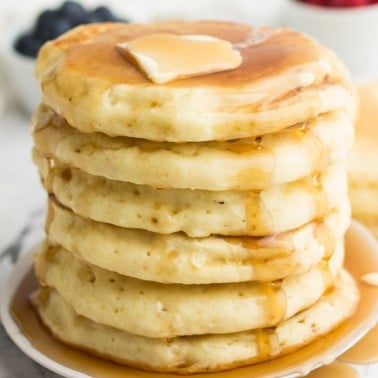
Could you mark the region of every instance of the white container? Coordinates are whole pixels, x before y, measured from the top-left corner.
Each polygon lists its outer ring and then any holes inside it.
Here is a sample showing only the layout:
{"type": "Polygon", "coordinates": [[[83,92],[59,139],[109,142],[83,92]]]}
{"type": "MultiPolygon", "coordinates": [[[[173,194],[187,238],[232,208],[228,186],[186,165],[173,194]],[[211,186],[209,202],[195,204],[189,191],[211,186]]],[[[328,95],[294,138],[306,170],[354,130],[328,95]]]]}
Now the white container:
{"type": "Polygon", "coordinates": [[[34,72],[35,58],[24,55],[18,52],[14,48],[14,43],[19,34],[12,34],[4,47],[4,52],[5,72],[7,76],[7,83],[12,94],[15,100],[20,103],[21,106],[28,116],[31,115],[40,101],[40,92],[38,84],[34,76],[34,72]]]}
{"type": "Polygon", "coordinates": [[[357,7],[343,8],[336,8],[317,6],[293,0],[289,0],[283,16],[284,25],[308,34],[312,36],[324,45],[335,51],[348,67],[354,80],[368,80],[378,78],[378,4],[357,7]]]}

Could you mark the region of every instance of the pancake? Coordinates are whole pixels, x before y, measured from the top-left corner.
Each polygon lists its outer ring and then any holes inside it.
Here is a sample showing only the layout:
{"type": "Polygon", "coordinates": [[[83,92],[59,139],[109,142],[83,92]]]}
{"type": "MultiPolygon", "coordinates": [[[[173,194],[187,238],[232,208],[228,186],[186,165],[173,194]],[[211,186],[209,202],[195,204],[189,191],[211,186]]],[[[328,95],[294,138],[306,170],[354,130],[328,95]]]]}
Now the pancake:
{"type": "Polygon", "coordinates": [[[259,238],[214,236],[205,238],[190,238],[182,233],[167,235],[152,233],[147,231],[127,229],[89,220],[76,215],[50,199],[46,225],[46,231],[50,241],[61,246],[86,262],[110,271],[144,280],[166,283],[195,284],[203,284],[251,281],[251,280],[270,281],[281,279],[294,274],[304,273],[319,263],[322,258],[329,257],[333,253],[337,240],[341,239],[349,224],[349,213],[344,206],[331,212],[324,220],[313,222],[295,230],[280,234],[259,238]]]}
{"type": "Polygon", "coordinates": [[[36,259],[36,274],[41,285],[55,288],[77,313],[99,323],[139,335],[156,338],[171,338],[175,336],[214,333],[228,333],[274,326],[316,302],[326,290],[332,286],[335,278],[343,263],[344,251],[343,241],[339,241],[331,258],[323,261],[306,273],[290,276],[281,281],[267,282],[256,282],[204,285],[196,285],[164,284],[127,277],[84,263],[60,247],[44,243],[36,259]]]}
{"type": "Polygon", "coordinates": [[[378,236],[378,131],[378,82],[366,85],[362,85],[358,87],[359,108],[357,113],[356,128],[356,143],[349,156],[348,163],[348,173],[350,184],[350,194],[353,212],[353,216],[364,223],[378,236]]]}
{"type": "Polygon", "coordinates": [[[260,192],[236,191],[210,191],[171,189],[159,189],[148,186],[110,180],[87,174],[79,170],[63,166],[58,161],[45,159],[35,150],[33,154],[47,191],[55,196],[59,202],[83,217],[127,228],[138,228],[165,234],[182,231],[192,237],[204,237],[212,234],[254,236],[264,236],[288,231],[299,227],[315,219],[321,218],[337,205],[346,202],[347,186],[345,167],[338,165],[331,166],[321,174],[309,177],[296,182],[268,188],[260,192]]]}
{"type": "Polygon", "coordinates": [[[85,133],[102,132],[112,136],[125,136],[160,141],[184,142],[195,141],[224,140],[268,134],[329,111],[345,107],[350,99],[350,90],[346,71],[335,55],[308,37],[291,30],[274,28],[260,28],[235,23],[206,21],[198,22],[179,21],[144,24],[99,24],[76,28],[55,40],[46,43],[40,50],[36,64],[36,75],[41,85],[43,102],[57,112],[73,126],[85,133]],[[120,54],[115,45],[154,33],[191,34],[207,35],[230,41],[243,57],[243,64],[237,69],[205,75],[158,85],[152,83],[132,64],[120,54]]]}
{"type": "Polygon", "coordinates": [[[363,219],[369,222],[378,222],[378,182],[374,184],[365,182],[358,185],[351,183],[350,185],[351,203],[353,207],[353,216],[358,219],[363,219]]]}
{"type": "Polygon", "coordinates": [[[350,179],[352,184],[373,183],[378,184],[378,167],[377,163],[378,159],[378,82],[366,85],[362,85],[357,88],[359,107],[357,112],[356,127],[356,140],[353,148],[349,155],[348,164],[348,170],[350,179]]]}
{"type": "Polygon", "coordinates": [[[359,297],[358,288],[348,273],[342,271],[336,282],[333,290],[329,291],[310,308],[282,322],[275,328],[231,334],[192,336],[164,339],[143,337],[121,331],[117,329],[96,323],[75,313],[56,291],[45,288],[33,300],[43,322],[56,338],[63,342],[88,351],[117,362],[150,370],[166,372],[175,372],[183,374],[224,370],[271,359],[296,350],[330,332],[343,321],[354,313],[359,297]]]}
{"type": "Polygon", "coordinates": [[[82,134],[42,105],[34,116],[34,145],[44,156],[57,159],[66,164],[80,169],[90,174],[116,180],[162,188],[196,189],[217,191],[228,190],[261,190],[271,186],[294,181],[325,169],[330,163],[345,160],[353,139],[353,126],[346,114],[339,112],[326,114],[282,132],[261,137],[224,142],[182,143],[160,143],[123,137],[113,138],[100,133],[82,134]]]}
{"type": "Polygon", "coordinates": [[[376,183],[362,182],[358,184],[351,182],[349,190],[351,202],[353,210],[353,217],[357,219],[363,223],[372,231],[374,235],[378,237],[378,182],[376,183]]]}

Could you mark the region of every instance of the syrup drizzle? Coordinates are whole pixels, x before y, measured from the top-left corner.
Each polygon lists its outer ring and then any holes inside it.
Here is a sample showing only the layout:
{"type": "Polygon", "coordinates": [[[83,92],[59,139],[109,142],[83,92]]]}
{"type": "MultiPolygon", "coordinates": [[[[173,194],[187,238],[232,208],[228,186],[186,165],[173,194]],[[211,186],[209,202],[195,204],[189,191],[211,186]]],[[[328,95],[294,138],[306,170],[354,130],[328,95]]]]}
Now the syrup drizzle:
{"type": "Polygon", "coordinates": [[[365,364],[378,363],[378,325],[376,325],[363,339],[350,349],[341,356],[340,355],[339,360],[347,362],[361,364],[365,364]]]}
{"type": "MultiPolygon", "coordinates": [[[[55,340],[41,324],[28,299],[30,295],[37,287],[37,282],[31,270],[22,281],[12,300],[10,308],[11,313],[24,335],[28,338],[35,348],[50,358],[68,367],[85,373],[95,378],[121,378],[150,377],[154,374],[123,366],[101,359],[65,345],[55,340]]],[[[321,356],[323,350],[332,350],[331,354],[337,352],[332,347],[337,340],[352,332],[355,328],[375,316],[377,311],[375,303],[378,293],[378,288],[360,283],[361,293],[361,302],[355,315],[333,332],[292,354],[263,363],[240,369],[217,373],[216,378],[233,378],[250,375],[266,378],[273,374],[277,375],[298,366],[298,361],[304,359],[311,364],[333,358],[328,354],[321,356]]],[[[371,266],[378,263],[378,255],[372,247],[365,244],[363,238],[359,237],[355,230],[347,234],[346,265],[356,278],[371,270],[371,266]]],[[[378,332],[377,327],[370,332],[353,348],[342,356],[341,359],[353,362],[368,363],[377,361],[377,351],[374,343],[377,338],[378,332]]],[[[347,365],[336,362],[310,373],[309,378],[352,378],[357,377],[356,372],[347,365]]],[[[265,333],[258,341],[260,352],[264,354],[275,355],[275,345],[274,334],[265,333]]],[[[158,378],[173,378],[173,374],[159,374],[158,378]]],[[[209,374],[197,374],[196,378],[208,378],[209,374]]],[[[299,366],[297,371],[301,371],[299,366]]]]}
{"type": "Polygon", "coordinates": [[[307,374],[307,378],[358,378],[358,372],[352,367],[348,365],[339,362],[335,362],[329,365],[321,367],[315,370],[308,375],[307,374]]]}
{"type": "MultiPolygon", "coordinates": [[[[122,366],[115,363],[98,358],[80,350],[65,345],[55,340],[40,322],[28,299],[30,295],[38,286],[34,273],[31,270],[24,279],[18,289],[11,303],[11,312],[13,316],[20,328],[22,333],[31,341],[35,348],[41,351],[50,358],[66,366],[83,372],[95,378],[124,378],[153,376],[153,373],[145,373],[132,368],[122,366]]],[[[330,365],[319,368],[309,374],[307,378],[353,378],[358,377],[356,370],[345,364],[339,362],[335,362],[330,365]]],[[[375,341],[378,334],[378,326],[371,333],[352,349],[352,358],[349,359],[349,351],[340,358],[348,357],[348,361],[367,363],[377,361],[369,358],[369,349],[371,352],[371,343],[375,341]]],[[[266,332],[256,333],[260,356],[274,356],[275,352],[279,353],[278,344],[275,338],[274,328],[271,332],[266,332]]],[[[223,373],[225,377],[235,378],[239,377],[235,370],[223,373]]],[[[171,378],[175,375],[169,374],[159,374],[159,378],[171,378]]],[[[206,375],[199,374],[198,377],[205,377],[206,375]]]]}

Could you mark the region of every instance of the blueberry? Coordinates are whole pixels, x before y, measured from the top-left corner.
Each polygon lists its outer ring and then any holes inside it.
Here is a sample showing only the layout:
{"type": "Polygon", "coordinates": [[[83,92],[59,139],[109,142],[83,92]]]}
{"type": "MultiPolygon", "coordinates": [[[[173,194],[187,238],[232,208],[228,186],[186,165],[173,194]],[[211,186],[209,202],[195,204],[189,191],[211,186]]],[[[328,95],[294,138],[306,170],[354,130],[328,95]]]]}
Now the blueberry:
{"type": "Polygon", "coordinates": [[[58,17],[57,16],[52,25],[50,25],[49,35],[49,39],[53,39],[59,36],[72,28],[72,23],[68,20],[64,18],[58,17]]]}
{"type": "Polygon", "coordinates": [[[57,16],[57,11],[51,10],[45,10],[39,15],[37,19],[36,24],[33,35],[38,39],[42,41],[46,41],[46,40],[50,39],[50,29],[56,20],[57,16]]]}
{"type": "Polygon", "coordinates": [[[93,11],[88,14],[86,18],[85,23],[99,23],[104,21],[100,16],[93,11]]]}
{"type": "Polygon", "coordinates": [[[15,44],[15,49],[20,52],[30,56],[36,56],[39,49],[44,42],[55,38],[74,27],[80,24],[104,22],[128,22],[127,20],[116,17],[108,7],[104,6],[99,6],[92,11],[86,11],[84,7],[75,1],[65,1],[58,10],[46,10],[39,14],[34,28],[32,33],[22,34],[17,40],[15,44]]]}
{"type": "Polygon", "coordinates": [[[88,13],[84,8],[83,6],[76,2],[72,1],[67,1],[62,4],[62,5],[59,10],[59,14],[64,18],[68,19],[74,26],[84,23],[85,23],[88,13]]]}
{"type": "Polygon", "coordinates": [[[64,18],[56,11],[45,11],[39,16],[34,32],[34,36],[44,42],[55,38],[72,28],[72,23],[68,19],[64,18]]]}
{"type": "Polygon", "coordinates": [[[102,21],[113,21],[116,19],[113,13],[107,7],[103,6],[98,6],[92,13],[99,17],[102,21]]]}
{"type": "Polygon", "coordinates": [[[100,22],[129,22],[126,19],[115,16],[113,12],[108,8],[104,6],[99,6],[91,13],[96,16],[100,19],[100,22]]]}
{"type": "Polygon", "coordinates": [[[42,44],[42,42],[33,36],[29,34],[22,34],[16,41],[15,46],[14,46],[17,51],[25,55],[32,57],[36,57],[39,50],[42,44]]]}

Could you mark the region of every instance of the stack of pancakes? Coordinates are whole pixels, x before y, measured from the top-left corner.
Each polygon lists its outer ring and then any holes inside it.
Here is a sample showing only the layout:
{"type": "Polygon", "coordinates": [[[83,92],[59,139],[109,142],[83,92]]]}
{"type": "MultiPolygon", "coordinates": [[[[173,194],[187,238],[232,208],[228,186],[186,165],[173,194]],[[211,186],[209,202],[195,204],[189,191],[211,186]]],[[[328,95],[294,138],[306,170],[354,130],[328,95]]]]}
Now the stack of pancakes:
{"type": "Polygon", "coordinates": [[[359,294],[353,279],[342,268],[344,252],[343,237],[350,220],[344,160],[353,138],[353,128],[346,111],[351,100],[346,71],[334,55],[307,37],[293,31],[214,22],[162,22],[144,25],[102,24],[80,27],[45,45],[39,55],[36,72],[42,88],[43,102],[34,115],[34,158],[49,196],[49,208],[46,223],[47,238],[36,259],[36,272],[42,288],[33,300],[41,319],[55,337],[66,343],[115,361],[156,371],[187,373],[218,370],[264,361],[295,350],[329,332],[354,312],[359,294]],[[237,69],[159,84],[152,83],[119,53],[115,46],[145,35],[159,33],[209,35],[229,41],[241,52],[244,63],[237,69]]]}
{"type": "Polygon", "coordinates": [[[360,85],[357,90],[358,107],[356,121],[356,142],[352,150],[348,160],[348,168],[350,187],[350,192],[353,214],[353,216],[365,224],[378,238],[378,136],[378,82],[374,82],[368,84],[360,85]]]}

